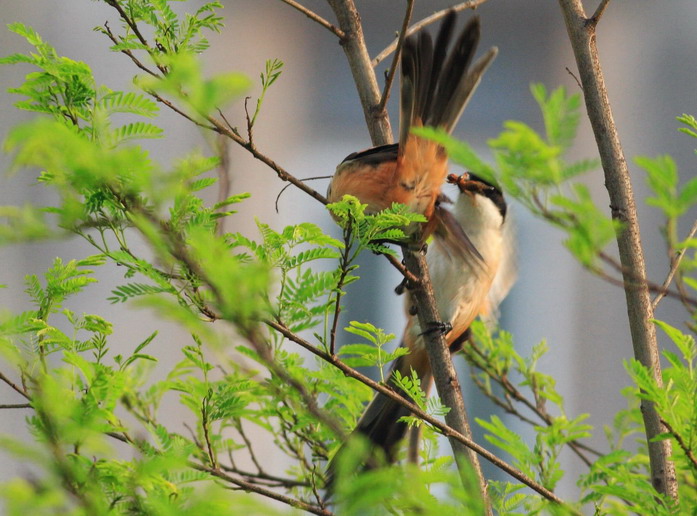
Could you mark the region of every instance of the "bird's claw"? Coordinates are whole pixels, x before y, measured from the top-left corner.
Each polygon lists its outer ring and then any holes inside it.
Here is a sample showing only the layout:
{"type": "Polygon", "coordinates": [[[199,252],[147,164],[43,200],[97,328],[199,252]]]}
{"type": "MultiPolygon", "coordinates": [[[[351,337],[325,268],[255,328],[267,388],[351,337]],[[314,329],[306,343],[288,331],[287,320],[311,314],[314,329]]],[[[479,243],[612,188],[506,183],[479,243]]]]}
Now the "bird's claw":
{"type": "Polygon", "coordinates": [[[436,332],[442,335],[449,333],[453,328],[451,323],[449,322],[435,321],[428,323],[428,328],[419,335],[422,336],[432,333],[436,332]]]}

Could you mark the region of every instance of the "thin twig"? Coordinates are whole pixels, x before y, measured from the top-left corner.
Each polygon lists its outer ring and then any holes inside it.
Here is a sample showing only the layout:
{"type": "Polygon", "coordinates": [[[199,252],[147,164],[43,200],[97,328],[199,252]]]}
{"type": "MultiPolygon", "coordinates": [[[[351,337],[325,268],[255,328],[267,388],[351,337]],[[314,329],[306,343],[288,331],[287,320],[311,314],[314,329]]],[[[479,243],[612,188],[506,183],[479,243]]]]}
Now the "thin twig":
{"type": "Polygon", "coordinates": [[[32,408],[31,404],[25,403],[27,404],[0,404],[0,409],[23,409],[32,408]]]}
{"type": "Polygon", "coordinates": [[[396,50],[389,70],[387,74],[385,83],[380,103],[376,111],[380,112],[386,109],[386,105],[390,95],[390,91],[394,80],[402,48],[405,41],[409,23],[412,15],[414,3],[415,0],[408,0],[403,23],[398,38],[396,50]]]}
{"type": "MultiPolygon", "coordinates": [[[[218,203],[224,202],[230,195],[231,182],[230,177],[230,162],[228,148],[228,141],[225,136],[218,133],[215,138],[215,145],[217,153],[220,159],[220,162],[217,168],[218,184],[218,203]]],[[[221,237],[225,232],[225,224],[224,226],[225,217],[221,217],[216,222],[216,234],[221,237]]]]}
{"type": "Polygon", "coordinates": [[[0,380],[1,380],[26,399],[31,401],[31,398],[27,392],[27,391],[17,385],[1,372],[0,373],[0,380]]]}
{"type": "Polygon", "coordinates": [[[239,419],[235,421],[235,427],[238,432],[243,440],[245,444],[247,450],[252,462],[258,470],[258,474],[266,476],[265,472],[257,458],[253,448],[252,443],[248,438],[243,428],[240,420],[239,419]]]}
{"type": "Polygon", "coordinates": [[[341,307],[341,301],[343,294],[344,283],[349,272],[351,249],[352,225],[349,223],[344,230],[344,249],[340,261],[341,274],[337,282],[336,290],[336,300],[334,310],[332,327],[330,333],[330,354],[334,357],[336,350],[336,337],[341,307]]]}
{"type": "MultiPolygon", "coordinates": [[[[673,291],[663,286],[648,280],[644,280],[643,284],[638,280],[632,279],[631,274],[622,264],[609,255],[604,252],[598,252],[599,258],[622,274],[626,279],[624,280],[612,278],[608,275],[599,273],[600,276],[610,282],[632,289],[646,288],[651,292],[657,293],[661,295],[678,299],[691,306],[697,307],[697,298],[686,296],[678,292],[673,291]]],[[[595,269],[590,269],[595,273],[595,269]]]]}
{"type": "Polygon", "coordinates": [[[182,116],[195,124],[200,127],[214,131],[217,129],[212,125],[208,125],[194,118],[179,108],[171,101],[163,97],[159,94],[153,91],[145,90],[147,94],[151,96],[157,101],[163,104],[176,113],[182,116]]]}
{"type": "Polygon", "coordinates": [[[307,482],[281,477],[262,472],[254,473],[242,470],[234,466],[228,466],[224,464],[220,464],[221,469],[228,472],[237,474],[251,481],[259,480],[264,481],[270,485],[288,487],[288,488],[299,487],[308,487],[311,485],[307,482]]]}
{"type": "MultiPolygon", "coordinates": [[[[139,29],[136,22],[123,10],[118,0],[106,0],[107,4],[115,8],[119,14],[120,18],[128,25],[141,43],[149,49],[148,52],[153,55],[151,48],[147,41],[142,34],[139,29]]],[[[167,72],[166,67],[158,64],[157,67],[163,74],[167,72]]]]}
{"type": "MultiPolygon", "coordinates": [[[[659,303],[667,294],[669,285],[670,285],[679,267],[682,260],[686,253],[686,249],[682,248],[676,252],[672,261],[672,265],[666,278],[660,288],[661,289],[654,299],[652,303],[653,310],[655,311],[659,303]]],[[[697,232],[697,220],[695,220],[691,229],[686,238],[686,240],[692,239],[697,232]]]]}
{"type": "MultiPolygon", "coordinates": [[[[289,187],[294,185],[289,183],[282,188],[278,194],[275,200],[275,207],[276,213],[279,213],[279,200],[282,195],[289,187]]],[[[330,176],[324,175],[326,176],[316,176],[305,178],[299,178],[300,181],[306,181],[324,179],[330,179],[334,176],[330,176]]]]}
{"type": "Polygon", "coordinates": [[[193,468],[200,471],[206,472],[218,478],[245,490],[257,493],[299,509],[321,516],[332,516],[332,512],[301,500],[280,494],[272,490],[230,475],[219,469],[212,468],[201,464],[190,462],[189,465],[193,468]]]}
{"type": "MultiPolygon", "coordinates": [[[[450,10],[459,11],[470,9],[475,9],[487,1],[488,0],[470,0],[437,12],[427,17],[410,27],[405,33],[405,38],[417,32],[427,26],[445,17],[450,10]]],[[[376,56],[371,62],[372,66],[375,67],[387,57],[393,53],[397,49],[399,42],[399,38],[396,38],[393,42],[376,56]]]]}
{"type": "Polygon", "coordinates": [[[661,418],[661,421],[671,435],[676,441],[692,464],[694,468],[697,468],[697,458],[690,447],[685,443],[683,439],[665,419],[661,418]]]}
{"type": "MultiPolygon", "coordinates": [[[[490,399],[509,413],[529,424],[535,426],[536,422],[526,417],[512,405],[508,396],[521,403],[535,414],[548,426],[553,425],[553,418],[544,408],[533,403],[522,394],[507,378],[496,373],[489,365],[486,356],[471,339],[469,345],[463,348],[463,353],[473,367],[477,367],[491,378],[503,389],[509,405],[504,404],[495,394],[489,392],[484,384],[473,374],[471,376],[482,392],[490,399]],[[480,358],[482,362],[477,361],[471,353],[476,353],[480,358]]],[[[580,450],[587,451],[597,456],[601,456],[603,454],[575,440],[567,443],[578,457],[589,467],[593,462],[580,450]]]]}
{"type": "Polygon", "coordinates": [[[577,76],[573,73],[569,67],[565,67],[566,70],[568,74],[572,76],[572,77],[576,82],[582,93],[583,91],[583,87],[580,81],[577,76]]]}
{"type": "Polygon", "coordinates": [[[201,422],[206,448],[206,452],[209,460],[212,467],[216,469],[218,468],[218,461],[211,442],[209,431],[208,410],[207,406],[209,394],[203,398],[201,406],[201,422]]]}
{"type": "Polygon", "coordinates": [[[280,0],[283,2],[294,8],[305,15],[312,20],[318,23],[329,30],[339,38],[343,40],[345,36],[344,32],[340,29],[332,24],[328,21],[320,16],[309,9],[300,4],[294,0],[280,0]]]}
{"type": "Polygon", "coordinates": [[[325,196],[322,195],[304,183],[279,165],[273,160],[258,150],[255,144],[246,140],[239,135],[236,131],[229,127],[229,124],[224,124],[213,117],[209,117],[208,120],[212,125],[206,127],[226,136],[250,152],[254,158],[262,162],[272,169],[282,181],[289,182],[321,203],[326,205],[328,202],[325,196]]]}
{"type": "Polygon", "coordinates": [[[594,13],[588,21],[591,25],[596,26],[600,20],[606,9],[610,1],[611,0],[601,0],[601,2],[594,13]]]}
{"type": "Polygon", "coordinates": [[[401,273],[403,277],[411,284],[416,284],[420,282],[420,279],[415,276],[395,257],[388,254],[384,255],[390,264],[401,273]]]}
{"type": "MultiPolygon", "coordinates": [[[[150,69],[141,62],[130,49],[121,49],[120,52],[128,56],[137,67],[149,74],[155,77],[160,77],[158,74],[150,69]]],[[[115,35],[111,31],[108,22],[104,22],[105,33],[114,44],[117,45],[121,43],[115,35]]]]}
{"type": "MultiPolygon", "coordinates": [[[[634,274],[614,258],[603,251],[599,251],[597,255],[601,260],[622,274],[625,279],[618,279],[608,274],[597,266],[584,264],[585,268],[602,279],[612,284],[626,289],[630,288],[639,289],[647,288],[650,292],[659,293],[663,295],[681,300],[685,304],[697,307],[697,299],[689,296],[681,292],[676,292],[655,283],[645,278],[642,280],[635,278],[630,281],[634,274]]],[[[540,216],[558,226],[565,229],[569,228],[569,220],[574,223],[578,223],[573,215],[568,215],[568,219],[561,218],[554,213],[549,211],[537,195],[533,195],[531,199],[538,210],[540,216]]]]}

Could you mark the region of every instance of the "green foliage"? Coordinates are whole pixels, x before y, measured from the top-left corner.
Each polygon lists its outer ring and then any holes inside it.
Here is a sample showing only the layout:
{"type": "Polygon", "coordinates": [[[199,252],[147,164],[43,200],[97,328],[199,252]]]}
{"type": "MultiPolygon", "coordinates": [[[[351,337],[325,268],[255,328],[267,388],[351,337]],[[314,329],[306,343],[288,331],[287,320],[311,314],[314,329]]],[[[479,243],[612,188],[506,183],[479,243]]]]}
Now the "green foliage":
{"type": "Polygon", "coordinates": [[[679,177],[676,163],[670,156],[666,155],[654,158],[642,157],[636,157],[635,162],[647,172],[647,183],[655,196],[646,199],[647,204],[657,207],[669,218],[676,218],[686,213],[689,208],[697,202],[697,178],[692,178],[679,190],[678,185],[679,177]]]}
{"type": "MultiPolygon", "coordinates": [[[[486,395],[509,413],[532,425],[535,430],[535,443],[531,446],[519,435],[509,429],[507,424],[496,415],[487,420],[476,420],[487,432],[486,439],[512,457],[514,466],[552,491],[563,475],[559,461],[560,454],[566,445],[578,451],[578,441],[590,436],[591,427],[583,422],[589,416],[584,414],[572,419],[566,417],[562,397],[556,389],[555,382],[552,377],[537,370],[537,363],[548,350],[546,343],[542,342],[534,347],[529,357],[522,357],[515,349],[511,334],[501,331],[494,335],[480,320],[472,324],[473,340],[463,351],[468,362],[472,368],[472,376],[475,382],[486,395]],[[548,404],[552,404],[559,415],[553,415],[548,404]]],[[[522,499],[517,491],[522,485],[501,483],[499,487],[501,495],[509,500],[499,502],[505,506],[515,507],[522,499]]]]}
{"type": "Polygon", "coordinates": [[[506,121],[501,135],[488,141],[495,166],[490,166],[478,157],[469,144],[457,140],[443,131],[430,128],[419,129],[417,133],[438,142],[446,148],[451,159],[470,171],[499,186],[508,195],[521,203],[534,214],[547,220],[567,233],[566,246],[583,265],[595,270],[598,256],[621,228],[620,224],[598,209],[593,202],[586,187],[578,183],[569,183],[574,178],[599,166],[597,159],[567,163],[563,158],[563,154],[570,146],[575,136],[580,117],[579,113],[580,95],[567,95],[563,87],[548,94],[546,88],[540,84],[534,84],[531,90],[542,111],[546,135],[542,135],[525,123],[517,121],[506,121]],[[573,195],[565,194],[568,189],[573,195]]]}
{"type": "Polygon", "coordinates": [[[257,101],[255,111],[249,122],[250,129],[254,125],[264,100],[267,90],[278,78],[282,72],[283,62],[277,59],[267,60],[265,66],[265,71],[260,74],[262,90],[257,101]]]}
{"type": "MultiPolygon", "coordinates": [[[[219,159],[194,151],[165,168],[154,162],[138,141],[165,135],[152,121],[161,102],[200,125],[209,126],[217,109],[247,91],[251,81],[235,72],[206,79],[196,55],[209,46],[204,33],[221,30],[220,2],[203,3],[193,14],[182,14],[174,0],[102,0],[120,20],[118,33],[107,24],[97,29],[144,74],[135,80],[142,92],[115,91],[96,83],[89,65],[61,56],[30,27],[15,23],[8,28],[28,41],[32,51],[0,58],[0,64],[26,63],[34,67],[21,85],[9,91],[22,97],[15,106],[42,116],[9,131],[3,149],[13,154],[13,170],[39,169],[38,184],[58,194],[53,206],[0,207],[2,243],[72,235],[94,247],[95,256],[55,261],[43,275],[30,274],[25,279],[28,310],[0,314],[0,354],[3,358],[1,384],[20,397],[33,443],[0,436],[0,448],[32,466],[32,478],[16,478],[0,487],[8,514],[275,514],[264,498],[282,493],[290,505],[323,511],[324,465],[337,447],[337,428],[349,433],[374,392],[333,365],[339,360],[350,366],[378,366],[383,382],[389,381],[429,414],[443,417],[448,409],[435,397],[427,398],[415,373],[384,378],[385,365],[408,352],[385,350],[394,337],[369,322],[351,321],[345,331],[363,340],[335,349],[345,287],[358,280],[356,258],[364,251],[395,255],[389,243],[411,244],[422,217],[397,204],[378,214],[365,214],[366,206],[351,196],[327,207],[344,231],[339,241],[309,222],[277,228],[257,219],[257,235],[221,231],[223,218],[238,222],[235,207],[250,195],[238,192],[217,203],[206,202],[219,159]],[[95,269],[111,266],[124,273],[124,282],[112,289],[109,301],[152,310],[157,317],[134,338],[122,336],[100,315],[73,311],[72,296],[95,293],[95,269]],[[156,347],[161,319],[176,322],[188,338],[167,343],[165,361],[156,347]],[[282,470],[259,453],[261,434],[286,465],[282,470]],[[181,409],[181,423],[165,427],[163,417],[175,401],[181,409]],[[315,359],[300,351],[296,344],[314,353],[315,359]]],[[[558,457],[566,446],[590,464],[581,479],[582,497],[576,505],[554,506],[510,481],[491,482],[491,506],[500,514],[570,514],[584,505],[609,514],[647,513],[678,514],[694,507],[695,448],[697,423],[694,337],[664,323],[656,322],[678,350],[663,353],[668,365],[661,385],[638,363],[627,364],[635,385],[625,391],[631,403],[606,430],[610,453],[596,457],[579,442],[591,433],[584,416],[568,416],[553,378],[537,369],[548,345],[543,341],[526,357],[516,352],[511,335],[473,324],[474,340],[464,349],[476,385],[506,412],[533,426],[535,439],[523,439],[496,415],[480,421],[489,442],[504,452],[526,474],[553,490],[563,476],[558,457]],[[661,498],[649,483],[645,445],[634,451],[629,438],[642,436],[638,399],[655,403],[668,431],[658,438],[672,439],[682,492],[678,507],[661,498]]],[[[542,111],[545,135],[520,122],[507,122],[501,135],[489,142],[495,166],[488,165],[467,145],[429,128],[419,132],[442,143],[455,160],[498,185],[534,212],[567,232],[566,246],[589,268],[620,227],[596,208],[586,188],[568,181],[598,165],[596,161],[565,162],[563,155],[573,143],[579,118],[580,97],[534,85],[531,90],[542,111]]],[[[336,507],[341,514],[481,514],[484,510],[472,472],[463,485],[449,458],[438,453],[436,430],[412,415],[402,419],[425,433],[420,467],[399,465],[338,476],[336,507]]],[[[636,160],[646,171],[654,205],[665,213],[667,243],[677,253],[697,248],[694,238],[679,239],[674,227],[695,203],[695,179],[680,187],[676,164],[668,157],[636,160]]],[[[267,92],[281,74],[283,63],[267,60],[254,113],[240,113],[251,134],[267,92]]],[[[360,441],[345,456],[344,472],[355,472],[367,457],[360,441]]],[[[697,286],[687,274],[697,263],[686,256],[679,274],[685,285],[697,286]]],[[[681,132],[697,138],[696,119],[683,114],[681,132]]]]}
{"type": "Polygon", "coordinates": [[[385,382],[384,371],[385,365],[395,359],[408,353],[408,350],[402,347],[398,347],[394,352],[390,353],[383,349],[384,345],[393,340],[395,336],[394,334],[385,334],[384,330],[376,327],[370,323],[362,323],[355,321],[351,321],[349,326],[344,329],[348,332],[363,337],[371,343],[369,344],[344,344],[340,350],[340,355],[344,356],[344,362],[353,367],[368,366],[377,366],[380,372],[380,381],[385,382]]]}
{"type": "Polygon", "coordinates": [[[383,242],[391,242],[398,243],[408,240],[407,234],[403,228],[426,221],[425,216],[408,211],[408,207],[396,203],[391,207],[376,214],[366,214],[367,204],[363,204],[356,198],[346,194],[341,201],[327,205],[333,216],[344,230],[345,238],[349,239],[350,245],[357,244],[357,250],[369,249],[374,252],[396,256],[395,252],[386,246],[383,242]]]}

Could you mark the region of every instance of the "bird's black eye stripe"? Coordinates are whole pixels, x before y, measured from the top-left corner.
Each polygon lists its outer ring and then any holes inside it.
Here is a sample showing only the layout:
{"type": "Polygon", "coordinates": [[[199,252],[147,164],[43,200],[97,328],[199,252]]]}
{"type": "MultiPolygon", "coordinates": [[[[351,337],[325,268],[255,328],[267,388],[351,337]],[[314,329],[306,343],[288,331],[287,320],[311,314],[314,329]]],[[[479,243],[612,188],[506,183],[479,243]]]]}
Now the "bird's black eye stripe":
{"type": "Polygon", "coordinates": [[[477,181],[485,185],[487,187],[482,190],[482,194],[491,200],[496,206],[504,219],[505,217],[507,209],[507,204],[502,193],[498,188],[479,176],[470,172],[469,175],[470,180],[477,181]]]}
{"type": "Polygon", "coordinates": [[[498,209],[503,219],[505,219],[507,208],[507,204],[500,190],[492,186],[488,188],[484,191],[484,195],[492,201],[498,209]]]}

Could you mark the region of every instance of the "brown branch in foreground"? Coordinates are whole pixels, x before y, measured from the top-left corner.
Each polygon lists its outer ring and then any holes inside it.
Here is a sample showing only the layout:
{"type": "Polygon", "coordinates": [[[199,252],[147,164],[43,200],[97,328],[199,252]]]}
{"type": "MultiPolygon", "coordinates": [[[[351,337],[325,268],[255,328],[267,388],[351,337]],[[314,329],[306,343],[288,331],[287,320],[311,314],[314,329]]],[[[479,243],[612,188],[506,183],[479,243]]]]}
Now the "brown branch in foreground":
{"type": "MultiPolygon", "coordinates": [[[[458,377],[453,365],[449,347],[444,338],[443,332],[433,327],[441,322],[436,306],[433,290],[424,253],[404,248],[405,266],[422,281],[411,287],[410,296],[417,308],[418,321],[423,333],[424,345],[426,349],[437,391],[442,403],[450,409],[445,416],[446,424],[471,441],[472,435],[458,377]]],[[[485,512],[489,515],[493,514],[489,499],[486,479],[482,472],[478,457],[473,449],[451,436],[449,439],[463,484],[467,483],[465,476],[468,466],[473,468],[478,479],[480,494],[486,508],[485,512]]]]}
{"type": "Polygon", "coordinates": [[[415,0],[407,0],[407,6],[402,26],[398,37],[396,50],[389,70],[387,74],[379,106],[378,105],[377,112],[385,111],[390,92],[396,73],[402,48],[405,40],[408,27],[412,14],[415,0]]]}
{"type": "Polygon", "coordinates": [[[322,26],[326,28],[334,34],[340,39],[346,38],[344,32],[317,14],[294,0],[280,0],[283,2],[294,8],[312,20],[316,22],[322,26]]]}
{"type": "MultiPolygon", "coordinates": [[[[649,291],[646,285],[646,271],[639,226],[629,172],[613,116],[596,45],[595,24],[587,18],[581,0],[559,0],[582,84],[587,112],[595,137],[605,175],[605,184],[608,191],[613,218],[622,222],[625,229],[616,235],[625,283],[639,282],[638,288],[625,288],[627,311],[635,358],[650,371],[655,382],[660,388],[662,379],[655,326],[652,321],[653,313],[649,291]]],[[[654,404],[646,400],[641,400],[641,407],[650,459],[651,481],[656,490],[674,499],[679,495],[674,463],[670,460],[672,449],[670,440],[655,441],[655,437],[665,432],[654,404]]]]}
{"type": "MultiPolygon", "coordinates": [[[[337,358],[319,349],[314,345],[298,336],[282,324],[274,321],[268,320],[264,321],[268,326],[328,363],[336,367],[346,375],[359,381],[375,391],[380,393],[399,403],[406,408],[415,416],[423,420],[439,430],[446,437],[455,439],[474,451],[494,465],[532,489],[545,498],[553,502],[564,505],[563,501],[553,493],[495,455],[451,427],[423,411],[416,405],[391,388],[375,381],[349,366],[337,358]]],[[[573,510],[571,514],[577,514],[573,510]]]]}
{"type": "MultiPolygon", "coordinates": [[[[403,33],[405,38],[417,32],[427,26],[445,17],[449,11],[453,10],[458,12],[463,10],[474,9],[488,0],[470,0],[439,11],[425,18],[412,26],[403,33]]],[[[399,42],[399,37],[382,51],[371,61],[371,65],[375,67],[398,48],[399,42]]]]}

